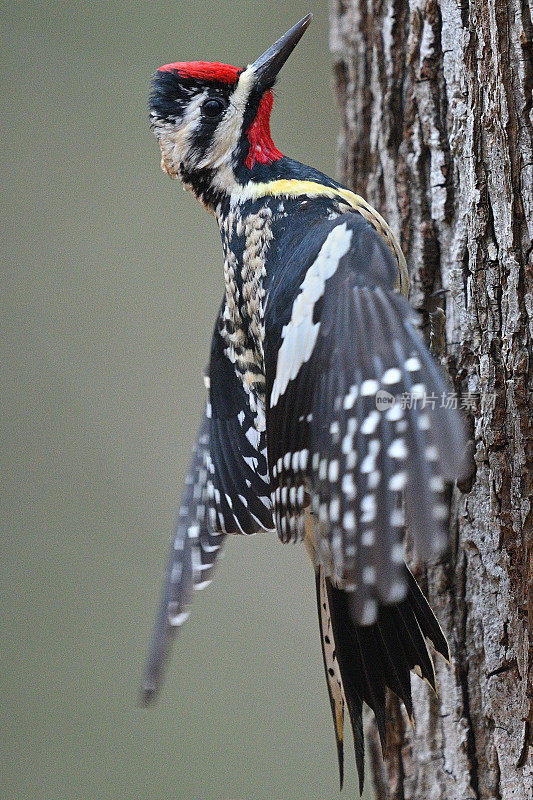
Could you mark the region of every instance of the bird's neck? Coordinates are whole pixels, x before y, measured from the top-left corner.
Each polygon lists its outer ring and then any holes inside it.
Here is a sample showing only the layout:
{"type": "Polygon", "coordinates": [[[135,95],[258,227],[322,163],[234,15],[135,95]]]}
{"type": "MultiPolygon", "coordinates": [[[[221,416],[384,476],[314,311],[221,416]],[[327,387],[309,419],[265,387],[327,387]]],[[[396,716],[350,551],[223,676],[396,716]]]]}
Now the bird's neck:
{"type": "Polygon", "coordinates": [[[261,187],[281,178],[295,178],[290,169],[291,160],[284,157],[275,162],[270,163],[254,162],[250,169],[246,164],[244,157],[236,159],[236,165],[229,157],[227,163],[220,165],[216,169],[189,169],[186,164],[180,163],[176,176],[180,178],[185,187],[191,191],[210,213],[215,214],[219,224],[229,215],[230,211],[243,204],[251,197],[257,196],[257,187],[261,187]]]}
{"type": "MultiPolygon", "coordinates": [[[[280,176],[280,166],[288,161],[274,144],[270,130],[270,118],[273,102],[272,92],[268,90],[263,97],[254,118],[241,135],[233,150],[219,151],[216,155],[216,160],[208,164],[200,162],[196,167],[188,167],[186,162],[180,163],[177,173],[187,188],[191,189],[208,210],[215,213],[223,213],[226,198],[234,198],[244,191],[249,183],[260,182],[280,176]]],[[[164,169],[166,165],[163,142],[162,148],[164,169]]]]}
{"type": "Polygon", "coordinates": [[[256,164],[270,165],[278,161],[284,157],[275,145],[272,139],[270,129],[270,116],[273,104],[273,96],[272,91],[268,91],[263,97],[259,105],[255,118],[247,130],[245,135],[249,146],[244,165],[247,169],[252,170],[256,164]]]}

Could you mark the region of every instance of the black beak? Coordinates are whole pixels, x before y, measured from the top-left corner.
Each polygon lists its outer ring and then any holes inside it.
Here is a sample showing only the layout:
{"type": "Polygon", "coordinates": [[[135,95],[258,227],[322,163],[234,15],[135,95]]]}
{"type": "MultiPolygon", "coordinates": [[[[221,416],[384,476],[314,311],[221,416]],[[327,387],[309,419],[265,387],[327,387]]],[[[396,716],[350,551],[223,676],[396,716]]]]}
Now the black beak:
{"type": "Polygon", "coordinates": [[[312,14],[308,14],[296,24],[255,61],[251,66],[255,74],[255,88],[262,93],[273,86],[277,75],[306,30],[312,19],[312,14]]]}

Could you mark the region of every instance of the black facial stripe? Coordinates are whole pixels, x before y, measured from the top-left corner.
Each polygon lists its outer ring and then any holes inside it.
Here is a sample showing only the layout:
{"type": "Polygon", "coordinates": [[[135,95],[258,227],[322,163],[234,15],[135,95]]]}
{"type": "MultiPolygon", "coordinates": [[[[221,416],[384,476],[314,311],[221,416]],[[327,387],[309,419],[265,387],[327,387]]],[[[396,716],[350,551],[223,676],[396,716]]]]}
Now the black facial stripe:
{"type": "MultiPolygon", "coordinates": [[[[249,171],[243,164],[249,152],[250,144],[246,133],[256,117],[260,103],[265,92],[259,91],[254,87],[252,87],[246,103],[246,107],[244,112],[239,140],[233,153],[232,161],[234,169],[239,171],[240,176],[246,175],[245,181],[248,179],[249,171]]],[[[257,165],[261,170],[262,165],[257,165]]]]}
{"type": "Polygon", "coordinates": [[[226,211],[229,204],[229,200],[222,190],[215,188],[214,181],[215,171],[210,169],[194,169],[190,171],[183,165],[180,166],[180,177],[184,183],[190,185],[193,189],[196,195],[204,202],[212,207],[216,207],[219,203],[226,211]]]}
{"type": "Polygon", "coordinates": [[[207,87],[210,96],[223,98],[227,103],[235,86],[216,80],[207,81],[198,78],[182,77],[175,71],[157,71],[153,78],[149,100],[149,108],[159,119],[163,121],[175,118],[181,114],[192,97],[203,92],[207,87]]]}
{"type": "Polygon", "coordinates": [[[217,127],[220,122],[220,118],[215,120],[211,120],[202,118],[200,124],[192,133],[190,140],[190,149],[201,158],[206,153],[213,141],[217,127]]]}
{"type": "Polygon", "coordinates": [[[263,92],[259,92],[253,87],[248,96],[245,111],[243,117],[242,130],[243,134],[248,129],[254,120],[258,110],[261,100],[263,96],[263,92]]]}
{"type": "Polygon", "coordinates": [[[209,93],[204,102],[204,104],[210,99],[223,99],[226,104],[222,114],[215,118],[210,118],[202,114],[199,125],[191,134],[190,142],[191,152],[198,156],[199,161],[208,150],[212,143],[215,136],[215,132],[229,110],[231,114],[229,95],[230,94],[227,90],[225,96],[221,96],[220,92],[214,91],[209,86],[209,93]]]}

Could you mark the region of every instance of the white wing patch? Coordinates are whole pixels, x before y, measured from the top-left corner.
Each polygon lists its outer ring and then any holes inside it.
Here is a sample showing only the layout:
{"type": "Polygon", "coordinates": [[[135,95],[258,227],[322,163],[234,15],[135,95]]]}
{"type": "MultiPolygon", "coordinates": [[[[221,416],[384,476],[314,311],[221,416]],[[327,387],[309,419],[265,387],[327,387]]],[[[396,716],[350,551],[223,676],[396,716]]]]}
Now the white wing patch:
{"type": "Polygon", "coordinates": [[[352,237],[352,231],[348,229],[346,223],[342,223],[331,231],[324,242],[316,259],[309,268],[301,285],[301,289],[293,305],[291,319],[282,329],[282,343],[278,353],[276,375],[271,394],[270,405],[274,407],[292,379],[296,377],[302,365],[309,360],[317,339],[320,323],[313,323],[313,312],[315,304],[324,293],[326,280],[333,276],[342,257],[348,252],[352,237]]]}

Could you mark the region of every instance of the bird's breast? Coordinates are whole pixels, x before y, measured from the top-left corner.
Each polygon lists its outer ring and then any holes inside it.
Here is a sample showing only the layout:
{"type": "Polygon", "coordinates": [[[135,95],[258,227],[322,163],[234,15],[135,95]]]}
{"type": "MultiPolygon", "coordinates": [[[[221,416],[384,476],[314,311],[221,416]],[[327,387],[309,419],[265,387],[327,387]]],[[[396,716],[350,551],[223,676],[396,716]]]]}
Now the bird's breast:
{"type": "Polygon", "coordinates": [[[248,391],[252,391],[262,400],[265,392],[264,349],[265,329],[264,325],[265,291],[264,283],[267,272],[268,255],[273,236],[273,213],[271,207],[266,206],[255,210],[244,211],[239,208],[232,209],[223,219],[219,220],[225,256],[224,268],[225,290],[224,328],[221,333],[227,345],[226,353],[235,365],[236,370],[248,391]]]}

